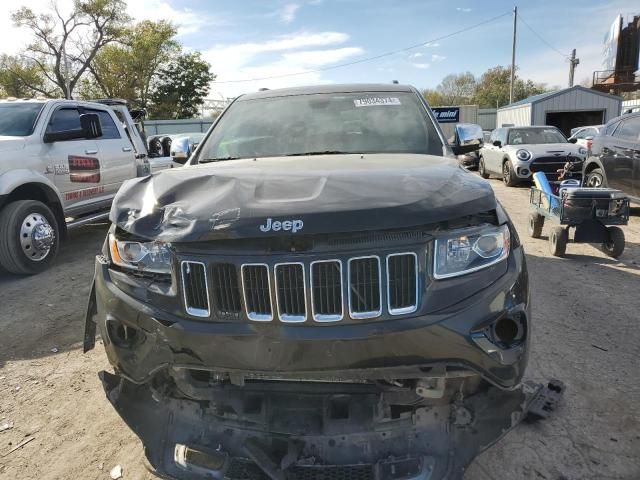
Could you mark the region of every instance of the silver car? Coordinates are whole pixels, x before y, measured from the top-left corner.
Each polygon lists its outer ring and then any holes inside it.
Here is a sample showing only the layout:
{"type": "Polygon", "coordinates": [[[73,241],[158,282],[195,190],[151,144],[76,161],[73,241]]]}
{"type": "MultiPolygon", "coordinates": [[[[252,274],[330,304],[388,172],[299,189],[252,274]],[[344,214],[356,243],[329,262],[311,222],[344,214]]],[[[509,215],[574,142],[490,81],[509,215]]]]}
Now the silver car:
{"type": "Polygon", "coordinates": [[[540,171],[544,173],[551,182],[558,179],[558,170],[562,169],[569,157],[585,159],[587,151],[584,147],[575,144],[575,140],[569,141],[556,127],[548,126],[535,126],[533,127],[515,127],[497,128],[492,133],[489,142],[485,142],[480,151],[479,172],[484,179],[493,174],[500,175],[507,186],[514,186],[524,181],[530,180],[533,173],[540,171]]]}

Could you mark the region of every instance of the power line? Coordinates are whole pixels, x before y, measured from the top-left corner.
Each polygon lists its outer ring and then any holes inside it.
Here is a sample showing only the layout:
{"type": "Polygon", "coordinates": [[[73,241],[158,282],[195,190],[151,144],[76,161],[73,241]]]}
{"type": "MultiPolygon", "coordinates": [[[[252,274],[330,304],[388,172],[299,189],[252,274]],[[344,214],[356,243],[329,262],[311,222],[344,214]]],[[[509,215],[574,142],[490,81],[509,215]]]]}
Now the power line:
{"type": "Polygon", "coordinates": [[[511,14],[511,12],[506,12],[502,14],[483,21],[473,25],[433,39],[392,51],[390,51],[377,55],[349,62],[315,69],[292,73],[256,78],[219,81],[211,82],[215,84],[222,84],[260,81],[295,76],[321,72],[363,63],[398,54],[436,42],[441,41],[462,33],[467,32],[511,14]]]}
{"type": "Polygon", "coordinates": [[[552,45],[535,30],[530,26],[522,16],[522,15],[518,13],[518,17],[532,33],[533,33],[545,44],[551,49],[563,57],[567,59],[570,57],[566,54],[562,52],[556,48],[552,45]]]}

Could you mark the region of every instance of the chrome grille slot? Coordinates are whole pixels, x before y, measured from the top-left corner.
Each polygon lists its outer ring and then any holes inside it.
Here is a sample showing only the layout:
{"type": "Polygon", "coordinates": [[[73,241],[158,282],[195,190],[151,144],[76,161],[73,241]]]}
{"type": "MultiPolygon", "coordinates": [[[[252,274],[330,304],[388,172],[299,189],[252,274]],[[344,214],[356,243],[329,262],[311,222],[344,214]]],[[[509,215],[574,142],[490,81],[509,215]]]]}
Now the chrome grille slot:
{"type": "Polygon", "coordinates": [[[271,302],[271,290],[269,278],[269,270],[267,264],[244,264],[241,268],[244,298],[247,316],[250,320],[259,321],[271,321],[273,317],[271,302]]]}
{"type": "Polygon", "coordinates": [[[208,317],[210,313],[206,268],[205,264],[201,262],[187,261],[181,261],[181,272],[184,295],[185,308],[188,314],[199,317],[208,317]]]}
{"type": "Polygon", "coordinates": [[[316,261],[311,263],[311,288],[313,320],[320,322],[326,322],[343,320],[342,262],[338,260],[324,260],[322,261],[316,261]]]}
{"type": "Polygon", "coordinates": [[[417,310],[418,286],[418,278],[417,255],[414,253],[399,253],[387,255],[387,292],[388,310],[391,315],[397,315],[411,313],[417,310]]]}
{"type": "Polygon", "coordinates": [[[380,257],[375,256],[369,256],[365,257],[357,257],[349,260],[349,311],[351,317],[357,319],[374,318],[380,316],[382,312],[382,302],[380,257]]]}
{"type": "Polygon", "coordinates": [[[278,315],[279,319],[284,322],[304,322],[306,318],[305,277],[304,265],[301,263],[284,263],[282,264],[276,264],[274,269],[275,273],[275,280],[278,315]]]}
{"type": "Polygon", "coordinates": [[[232,264],[222,263],[213,264],[211,271],[212,281],[212,295],[215,312],[220,315],[237,314],[241,311],[241,299],[236,267],[232,264]]]}

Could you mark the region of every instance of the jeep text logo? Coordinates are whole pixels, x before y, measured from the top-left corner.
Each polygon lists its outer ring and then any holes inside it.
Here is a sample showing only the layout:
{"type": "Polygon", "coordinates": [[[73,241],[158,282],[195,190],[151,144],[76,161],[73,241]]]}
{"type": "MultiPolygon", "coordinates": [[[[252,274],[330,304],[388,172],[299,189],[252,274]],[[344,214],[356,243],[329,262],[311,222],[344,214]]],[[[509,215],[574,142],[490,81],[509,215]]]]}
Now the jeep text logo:
{"type": "Polygon", "coordinates": [[[284,231],[290,231],[294,233],[302,229],[304,224],[302,220],[297,219],[293,220],[278,221],[274,221],[273,222],[271,218],[267,218],[266,224],[259,227],[262,232],[277,231],[283,230],[284,231]]]}

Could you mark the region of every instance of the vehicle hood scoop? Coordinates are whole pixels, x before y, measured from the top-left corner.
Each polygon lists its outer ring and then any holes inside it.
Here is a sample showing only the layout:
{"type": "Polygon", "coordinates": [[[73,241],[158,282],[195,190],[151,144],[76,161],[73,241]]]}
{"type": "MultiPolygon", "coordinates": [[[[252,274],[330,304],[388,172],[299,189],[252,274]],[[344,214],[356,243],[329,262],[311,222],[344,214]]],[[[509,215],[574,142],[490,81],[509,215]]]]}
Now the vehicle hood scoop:
{"type": "Polygon", "coordinates": [[[112,222],[127,232],[143,238],[175,242],[353,232],[405,228],[440,222],[496,209],[496,201],[489,183],[459,167],[455,160],[437,156],[397,154],[375,155],[332,155],[273,158],[228,161],[164,170],[153,175],[126,181],[114,200],[110,216],[112,222]]]}

